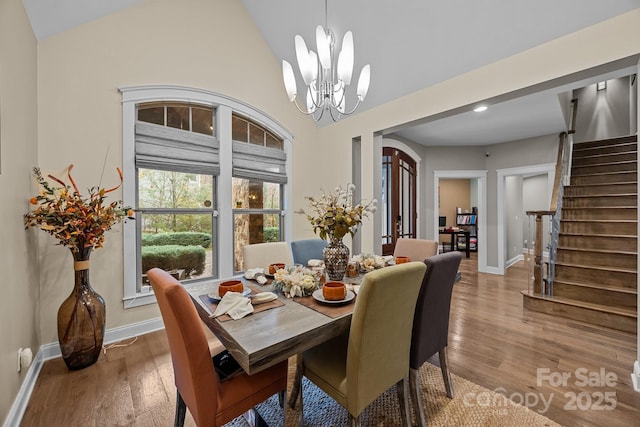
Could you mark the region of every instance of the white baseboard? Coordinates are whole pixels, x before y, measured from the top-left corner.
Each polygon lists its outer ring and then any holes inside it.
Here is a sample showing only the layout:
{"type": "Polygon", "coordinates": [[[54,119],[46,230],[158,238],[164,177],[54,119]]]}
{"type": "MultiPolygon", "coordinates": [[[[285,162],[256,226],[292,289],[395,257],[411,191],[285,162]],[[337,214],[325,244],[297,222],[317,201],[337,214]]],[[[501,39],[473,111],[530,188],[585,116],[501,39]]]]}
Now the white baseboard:
{"type": "Polygon", "coordinates": [[[522,254],[520,254],[512,258],[506,262],[505,268],[509,268],[510,267],[516,263],[520,261],[524,261],[524,255],[522,254]]]}
{"type": "Polygon", "coordinates": [[[631,377],[634,389],[636,392],[640,392],[640,365],[639,361],[636,360],[634,363],[633,370],[631,377]]]}
{"type": "MultiPolygon", "coordinates": [[[[3,427],[12,427],[19,426],[30,398],[32,392],[40,372],[45,361],[56,358],[61,356],[60,345],[56,342],[42,345],[38,350],[28,371],[9,412],[4,422],[3,427]]],[[[109,329],[105,332],[104,345],[109,344],[156,331],[164,328],[162,317],[156,318],[123,326],[109,329]]]]}
{"type": "Polygon", "coordinates": [[[19,426],[25,411],[39,374],[44,362],[40,349],[36,354],[27,372],[16,397],[4,421],[3,427],[12,427],[19,426]]]}

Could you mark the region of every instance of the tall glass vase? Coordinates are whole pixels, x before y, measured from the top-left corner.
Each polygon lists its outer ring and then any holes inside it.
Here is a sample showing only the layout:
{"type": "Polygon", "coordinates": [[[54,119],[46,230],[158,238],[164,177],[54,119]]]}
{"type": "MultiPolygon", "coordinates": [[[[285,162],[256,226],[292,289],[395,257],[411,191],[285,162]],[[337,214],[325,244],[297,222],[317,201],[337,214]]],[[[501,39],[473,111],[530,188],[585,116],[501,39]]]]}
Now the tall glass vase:
{"type": "Polygon", "coordinates": [[[350,249],[343,243],[341,239],[333,238],[323,250],[323,255],[325,267],[328,279],[332,281],[342,281],[348,266],[350,249]]]}
{"type": "Polygon", "coordinates": [[[58,311],[57,319],[58,327],[58,338],[64,362],[70,370],[82,369],[95,363],[101,353],[105,327],[105,300],[93,290],[90,283],[89,268],[89,259],[92,248],[85,248],[73,253],[74,260],[75,280],[74,288],[68,298],[63,302],[58,311]]]}

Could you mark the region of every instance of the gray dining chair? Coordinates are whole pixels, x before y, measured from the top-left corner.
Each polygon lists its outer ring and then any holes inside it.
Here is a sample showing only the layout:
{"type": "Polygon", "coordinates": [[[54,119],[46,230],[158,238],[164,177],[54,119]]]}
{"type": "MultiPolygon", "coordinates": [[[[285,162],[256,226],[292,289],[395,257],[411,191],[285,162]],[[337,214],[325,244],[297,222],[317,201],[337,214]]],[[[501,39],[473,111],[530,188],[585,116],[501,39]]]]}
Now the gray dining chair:
{"type": "Polygon", "coordinates": [[[323,251],[327,244],[325,240],[317,238],[306,239],[291,241],[290,245],[294,263],[306,266],[310,259],[323,259],[323,251]]]}
{"type": "Polygon", "coordinates": [[[409,374],[410,392],[415,414],[420,426],[426,426],[426,421],[419,377],[419,371],[422,365],[432,356],[438,352],[439,359],[447,396],[453,398],[453,387],[449,373],[447,353],[449,317],[452,291],[456,276],[462,257],[461,252],[448,252],[427,258],[424,262],[427,268],[422,283],[415,309],[413,323],[409,363],[410,369],[409,374]]]}

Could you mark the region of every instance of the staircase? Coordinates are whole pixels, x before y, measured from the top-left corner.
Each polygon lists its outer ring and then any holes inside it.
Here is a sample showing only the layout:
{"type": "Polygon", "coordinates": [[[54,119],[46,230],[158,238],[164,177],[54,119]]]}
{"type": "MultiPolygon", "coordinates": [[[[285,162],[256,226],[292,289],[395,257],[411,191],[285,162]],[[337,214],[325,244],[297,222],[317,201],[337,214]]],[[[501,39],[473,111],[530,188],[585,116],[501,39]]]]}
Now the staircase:
{"type": "Polygon", "coordinates": [[[564,188],[563,201],[552,297],[545,297],[524,293],[524,304],[526,308],[629,332],[636,332],[637,325],[637,136],[573,144],[573,156],[570,185],[564,188]]]}

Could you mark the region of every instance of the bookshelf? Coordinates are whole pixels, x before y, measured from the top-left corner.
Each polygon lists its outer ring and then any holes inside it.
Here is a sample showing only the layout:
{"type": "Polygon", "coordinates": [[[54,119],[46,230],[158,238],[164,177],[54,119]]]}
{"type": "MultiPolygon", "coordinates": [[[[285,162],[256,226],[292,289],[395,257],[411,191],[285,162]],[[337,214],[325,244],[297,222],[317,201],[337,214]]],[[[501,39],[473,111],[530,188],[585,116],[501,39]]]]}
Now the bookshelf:
{"type": "MultiPolygon", "coordinates": [[[[470,211],[462,208],[456,207],[456,225],[461,228],[465,230],[469,231],[469,248],[472,252],[477,250],[477,223],[478,217],[477,212],[477,208],[473,207],[470,211]]],[[[461,240],[458,244],[463,246],[467,243],[461,240]]]]}

